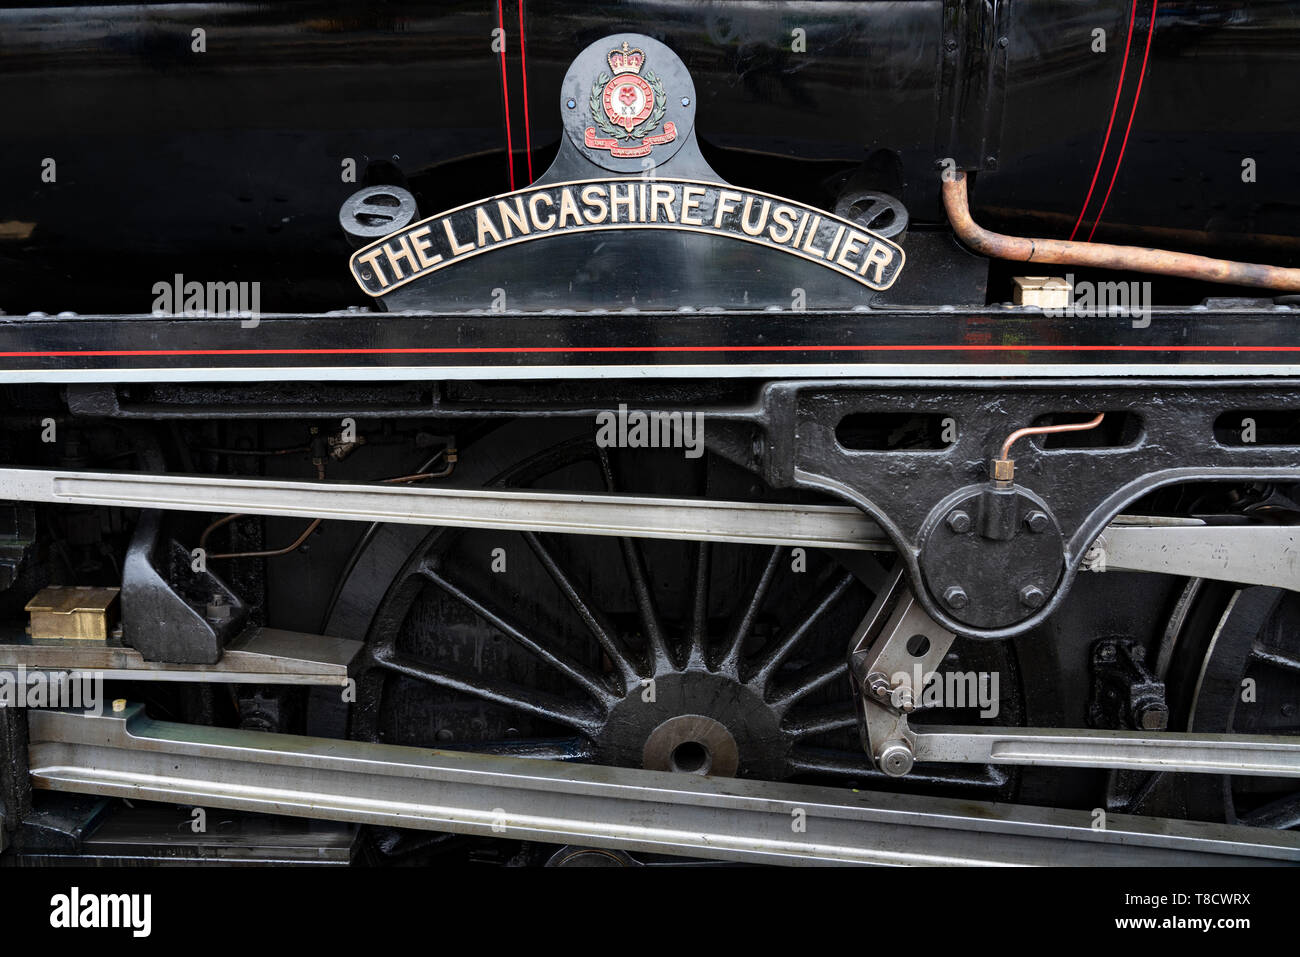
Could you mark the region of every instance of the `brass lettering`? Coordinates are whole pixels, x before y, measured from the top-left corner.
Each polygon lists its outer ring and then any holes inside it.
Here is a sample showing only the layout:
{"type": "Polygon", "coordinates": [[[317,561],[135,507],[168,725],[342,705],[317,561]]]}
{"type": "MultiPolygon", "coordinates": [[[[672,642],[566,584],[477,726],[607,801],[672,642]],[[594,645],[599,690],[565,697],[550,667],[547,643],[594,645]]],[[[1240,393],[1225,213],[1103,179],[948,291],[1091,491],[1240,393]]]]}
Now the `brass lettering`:
{"type": "Polygon", "coordinates": [[[824,256],[824,250],[817,248],[814,244],[814,240],[821,221],[821,216],[814,216],[807,233],[807,237],[803,245],[803,251],[820,256],[824,256]]]}
{"type": "Polygon", "coordinates": [[[410,240],[422,269],[426,269],[433,266],[442,261],[442,254],[428,255],[428,251],[433,245],[430,235],[432,227],[424,226],[409,234],[410,240]]]}
{"type": "Polygon", "coordinates": [[[802,239],[809,216],[806,211],[800,220],[797,231],[792,242],[792,247],[798,248],[802,239]]]}
{"type": "Polygon", "coordinates": [[[837,230],[833,238],[831,245],[824,256],[828,260],[833,260],[837,248],[846,230],[846,226],[840,225],[837,230]]]}
{"type": "Polygon", "coordinates": [[[555,217],[552,213],[543,220],[538,208],[540,202],[545,201],[546,205],[553,207],[554,202],[548,194],[540,192],[531,197],[528,204],[531,220],[534,228],[539,231],[547,231],[555,225],[555,217]]]}
{"type": "Polygon", "coordinates": [[[620,206],[625,207],[628,222],[634,220],[635,197],[632,184],[626,184],[627,196],[620,198],[618,194],[618,184],[611,184],[610,191],[611,222],[619,222],[618,211],[620,206]]]}
{"type": "Polygon", "coordinates": [[[713,224],[714,229],[721,229],[723,216],[733,211],[740,200],[744,198],[743,194],[729,190],[720,190],[718,197],[713,224]]]}
{"type": "Polygon", "coordinates": [[[471,243],[467,243],[463,244],[458,241],[453,230],[450,219],[443,219],[442,223],[449,242],[449,247],[453,256],[458,256],[470,251],[476,247],[471,243]]]}
{"type": "Polygon", "coordinates": [[[894,258],[894,250],[881,244],[873,242],[869,249],[862,265],[858,271],[860,275],[865,275],[868,267],[874,264],[875,268],[872,276],[873,282],[880,283],[883,267],[891,263],[894,258]]]}
{"type": "Polygon", "coordinates": [[[703,222],[698,212],[692,217],[692,211],[698,211],[701,199],[707,195],[707,191],[704,187],[694,186],[684,186],[682,208],[680,216],[680,222],[687,225],[704,226],[703,222]]]}
{"type": "Polygon", "coordinates": [[[835,261],[837,264],[848,269],[856,269],[855,265],[849,262],[848,259],[861,250],[858,240],[864,240],[867,238],[857,231],[852,231],[840,252],[838,257],[835,261]]]}
{"type": "Polygon", "coordinates": [[[659,222],[658,214],[661,209],[666,222],[675,222],[675,214],[673,208],[676,196],[675,187],[664,184],[653,184],[651,188],[650,222],[659,222]]]}
{"type": "Polygon", "coordinates": [[[374,275],[379,281],[381,288],[386,287],[391,284],[379,267],[378,259],[382,254],[381,248],[375,248],[366,254],[357,257],[359,262],[369,265],[374,275]]]}
{"type": "Polygon", "coordinates": [[[583,222],[578,207],[570,190],[567,187],[561,191],[560,200],[559,227],[564,229],[567,218],[572,218],[574,225],[582,226],[583,222]]]}
{"type": "Polygon", "coordinates": [[[606,192],[603,186],[591,185],[583,188],[581,195],[582,201],[588,209],[586,216],[588,223],[595,224],[604,222],[609,214],[606,202],[606,192]]]}
{"type": "Polygon", "coordinates": [[[523,203],[523,197],[515,197],[515,205],[513,209],[504,201],[498,201],[498,210],[501,218],[506,240],[512,238],[516,229],[523,235],[527,235],[530,231],[523,203]]]}
{"type": "Polygon", "coordinates": [[[741,228],[747,235],[754,236],[760,235],[766,225],[770,206],[770,202],[764,198],[761,206],[758,223],[750,225],[750,218],[754,197],[749,195],[745,201],[740,222],[741,228]]]}
{"type": "Polygon", "coordinates": [[[481,247],[487,244],[487,238],[489,234],[494,242],[501,242],[500,234],[482,206],[476,210],[477,234],[477,243],[481,247]]]}
{"type": "Polygon", "coordinates": [[[406,235],[401,235],[394,241],[397,245],[397,249],[393,248],[393,241],[383,246],[383,252],[393,273],[395,278],[400,279],[404,276],[402,269],[399,264],[399,260],[405,260],[413,274],[417,269],[415,257],[406,235]]]}
{"type": "Polygon", "coordinates": [[[774,210],[772,215],[773,225],[769,233],[772,240],[778,244],[785,244],[790,238],[794,231],[794,218],[797,214],[797,210],[785,205],[778,205],[774,210]]]}

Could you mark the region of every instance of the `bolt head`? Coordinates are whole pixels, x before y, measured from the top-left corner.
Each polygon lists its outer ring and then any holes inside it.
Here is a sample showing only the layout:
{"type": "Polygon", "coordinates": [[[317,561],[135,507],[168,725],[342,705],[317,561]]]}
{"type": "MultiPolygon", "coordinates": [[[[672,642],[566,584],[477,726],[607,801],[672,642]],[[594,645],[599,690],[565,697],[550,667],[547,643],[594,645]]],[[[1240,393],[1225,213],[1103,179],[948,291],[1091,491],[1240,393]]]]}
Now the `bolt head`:
{"type": "Polygon", "coordinates": [[[1040,510],[1032,510],[1024,517],[1024,524],[1029,531],[1035,533],[1043,533],[1050,527],[1051,521],[1048,515],[1044,512],[1040,510]]]}
{"type": "Polygon", "coordinates": [[[956,534],[964,534],[970,530],[972,524],[970,515],[966,512],[960,509],[955,509],[946,516],[946,524],[950,531],[956,534]]]}
{"type": "Polygon", "coordinates": [[[890,689],[890,685],[887,676],[879,672],[874,672],[868,675],[867,682],[868,688],[872,694],[878,697],[882,697],[888,693],[890,689]]]}
{"type": "Polygon", "coordinates": [[[1027,585],[1020,590],[1019,597],[1021,604],[1028,608],[1033,609],[1041,607],[1046,602],[1046,596],[1042,590],[1036,586],[1032,585],[1027,585]]]}
{"type": "Polygon", "coordinates": [[[904,744],[891,744],[883,749],[878,756],[878,763],[882,771],[891,776],[904,776],[913,768],[914,759],[911,749],[904,744]]]}
{"type": "Polygon", "coordinates": [[[947,588],[944,593],[944,601],[951,608],[958,610],[965,608],[969,602],[968,594],[959,586],[953,585],[947,588]]]}

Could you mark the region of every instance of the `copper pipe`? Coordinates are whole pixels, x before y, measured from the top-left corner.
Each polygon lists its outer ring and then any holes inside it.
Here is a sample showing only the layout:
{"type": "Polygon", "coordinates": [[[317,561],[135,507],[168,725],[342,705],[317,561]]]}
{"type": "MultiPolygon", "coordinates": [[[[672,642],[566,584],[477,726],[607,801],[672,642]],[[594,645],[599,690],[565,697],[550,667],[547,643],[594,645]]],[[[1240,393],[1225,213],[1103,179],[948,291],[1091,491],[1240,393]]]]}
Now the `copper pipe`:
{"type": "MultiPolygon", "coordinates": [[[[215,554],[206,556],[210,559],[258,558],[280,556],[291,553],[301,546],[324,520],[316,517],[293,543],[283,548],[272,550],[215,554]]],[[[454,468],[457,458],[455,449],[448,449],[440,453],[446,458],[447,464],[445,468],[437,472],[425,472],[380,480],[379,484],[404,484],[434,478],[441,478],[450,475],[454,468]]],[[[243,516],[239,514],[231,514],[218,519],[206,528],[200,537],[199,546],[203,547],[211,533],[218,528],[243,516]]]]}
{"type": "Polygon", "coordinates": [[[235,514],[230,514],[218,519],[208,526],[200,536],[199,543],[199,548],[205,548],[207,540],[213,531],[243,516],[240,512],[235,514]]]}
{"type": "MultiPolygon", "coordinates": [[[[297,539],[291,544],[280,549],[259,551],[228,553],[209,555],[208,559],[258,558],[263,557],[275,557],[291,553],[303,544],[322,522],[322,518],[316,518],[311,522],[297,539]]],[[[239,516],[230,516],[231,519],[239,516]]]]}
{"type": "MultiPolygon", "coordinates": [[[[1106,227],[1111,234],[1124,236],[1122,243],[1158,242],[1178,246],[1209,246],[1225,248],[1233,244],[1248,244],[1258,248],[1266,248],[1278,255],[1292,255],[1300,252],[1300,237],[1263,233],[1232,233],[1220,231],[1200,231],[1189,229],[1116,222],[1107,222],[1106,227]]],[[[996,207],[984,206],[984,215],[1006,221],[1014,220],[1033,221],[1035,230],[1059,230],[1068,232],[1075,222],[1075,215],[1002,206],[996,207]]]]}
{"type": "Polygon", "coordinates": [[[1239,262],[1151,248],[1008,236],[986,230],[973,221],[968,206],[966,173],[959,171],[945,175],[942,188],[945,209],[956,235],[974,251],[992,258],[1047,264],[1091,267],[1158,274],[1238,286],[1253,287],[1291,293],[1300,292],[1300,269],[1239,262]]]}
{"type": "Polygon", "coordinates": [[[1050,426],[1028,427],[1014,431],[1007,437],[1002,446],[999,458],[1007,461],[1012,446],[1016,441],[1027,436],[1089,430],[1100,425],[1106,413],[1098,413],[1096,417],[1085,422],[1050,426]]]}

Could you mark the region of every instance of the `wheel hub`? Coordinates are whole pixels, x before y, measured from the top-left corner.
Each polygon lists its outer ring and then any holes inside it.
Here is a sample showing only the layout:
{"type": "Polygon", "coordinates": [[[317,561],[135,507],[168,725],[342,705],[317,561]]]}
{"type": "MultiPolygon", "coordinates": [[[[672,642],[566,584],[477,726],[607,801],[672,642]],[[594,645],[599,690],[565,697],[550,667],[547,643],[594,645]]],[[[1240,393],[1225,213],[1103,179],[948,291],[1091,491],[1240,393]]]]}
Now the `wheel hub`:
{"type": "Polygon", "coordinates": [[[700,715],[682,715],[669,719],[658,726],[647,739],[643,753],[643,765],[646,769],[719,776],[734,776],[739,765],[739,750],[734,738],[726,728],[714,719],[700,715]]]}
{"type": "Polygon", "coordinates": [[[611,711],[594,741],[603,759],[610,763],[659,770],[722,776],[779,774],[791,744],[790,736],[783,732],[770,704],[751,688],[725,675],[700,669],[659,675],[632,689],[611,711]]]}

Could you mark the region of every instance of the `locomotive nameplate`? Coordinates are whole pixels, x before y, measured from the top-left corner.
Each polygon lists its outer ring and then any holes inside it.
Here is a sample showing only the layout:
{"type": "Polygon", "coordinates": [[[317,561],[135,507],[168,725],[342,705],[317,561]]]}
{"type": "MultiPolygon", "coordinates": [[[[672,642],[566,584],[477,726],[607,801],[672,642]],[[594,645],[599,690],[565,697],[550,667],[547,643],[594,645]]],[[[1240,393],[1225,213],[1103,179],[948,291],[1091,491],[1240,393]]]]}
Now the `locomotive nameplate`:
{"type": "Polygon", "coordinates": [[[419,278],[494,249],[563,234],[611,230],[674,230],[706,233],[777,249],[833,270],[875,290],[889,289],[906,261],[902,247],[850,221],[788,199],[718,183],[674,179],[628,178],[577,181],[536,186],[469,204],[416,222],[356,251],[349,260],[353,276],[365,292],[377,297],[419,278]]]}
{"type": "Polygon", "coordinates": [[[576,55],[559,90],[558,105],[563,132],[555,159],[543,174],[526,186],[467,203],[435,213],[436,206],[417,213],[415,196],[391,185],[371,184],[345,202],[339,220],[356,250],[349,258],[350,273],[363,291],[389,311],[470,312],[481,309],[527,312],[719,309],[851,309],[866,306],[896,282],[906,261],[902,241],[870,219],[826,202],[819,207],[729,183],[703,158],[696,134],[697,96],[689,71],[672,49],[648,36],[624,32],[595,41],[576,55]]]}

